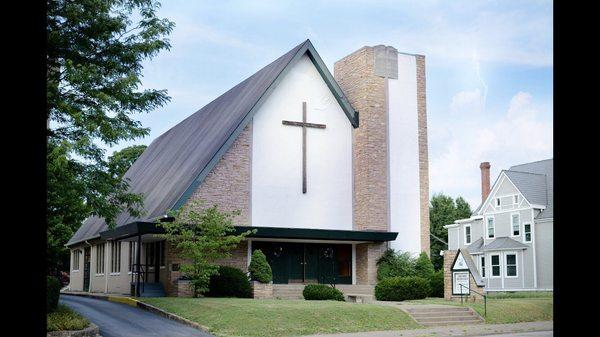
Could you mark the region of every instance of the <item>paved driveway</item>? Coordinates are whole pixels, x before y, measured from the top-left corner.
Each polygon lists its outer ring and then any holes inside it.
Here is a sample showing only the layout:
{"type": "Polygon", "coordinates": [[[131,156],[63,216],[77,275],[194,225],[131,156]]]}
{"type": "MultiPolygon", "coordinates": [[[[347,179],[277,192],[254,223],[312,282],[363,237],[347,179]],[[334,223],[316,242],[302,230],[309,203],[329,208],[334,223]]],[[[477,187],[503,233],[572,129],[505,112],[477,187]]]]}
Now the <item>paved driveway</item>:
{"type": "Polygon", "coordinates": [[[76,296],[60,295],[60,303],[65,304],[88,319],[99,327],[101,336],[106,337],[169,336],[177,337],[182,336],[214,337],[209,334],[183,324],[143,310],[123,304],[85,297],[76,296]]]}

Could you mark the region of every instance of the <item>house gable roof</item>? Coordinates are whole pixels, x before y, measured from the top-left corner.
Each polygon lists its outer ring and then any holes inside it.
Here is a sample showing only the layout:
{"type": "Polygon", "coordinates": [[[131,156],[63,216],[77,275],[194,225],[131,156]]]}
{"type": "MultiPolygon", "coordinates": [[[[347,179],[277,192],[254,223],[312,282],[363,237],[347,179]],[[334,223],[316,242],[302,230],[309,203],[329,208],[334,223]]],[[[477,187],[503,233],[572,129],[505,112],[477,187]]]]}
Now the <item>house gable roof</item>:
{"type": "Polygon", "coordinates": [[[492,190],[487,199],[477,207],[473,213],[473,215],[482,213],[482,208],[491,198],[497,186],[502,180],[503,175],[515,186],[527,201],[532,205],[542,205],[546,207],[535,219],[549,218],[553,218],[553,159],[544,160],[512,166],[509,170],[502,170],[493,185],[492,190]]]}
{"type": "MultiPolygon", "coordinates": [[[[120,226],[136,221],[153,220],[183,206],[209,173],[223,156],[282,79],[303,55],[307,54],[348,118],[353,127],[358,127],[358,112],[354,110],[315,49],[310,40],[306,40],[291,50],[217,98],[155,139],[124,175],[124,179],[129,179],[129,192],[143,194],[145,213],[143,217],[131,217],[128,212],[121,213],[116,219],[116,226],[120,226]]],[[[99,237],[99,233],[109,228],[103,218],[92,216],[86,220],[69,241],[68,245],[99,237]]]]}

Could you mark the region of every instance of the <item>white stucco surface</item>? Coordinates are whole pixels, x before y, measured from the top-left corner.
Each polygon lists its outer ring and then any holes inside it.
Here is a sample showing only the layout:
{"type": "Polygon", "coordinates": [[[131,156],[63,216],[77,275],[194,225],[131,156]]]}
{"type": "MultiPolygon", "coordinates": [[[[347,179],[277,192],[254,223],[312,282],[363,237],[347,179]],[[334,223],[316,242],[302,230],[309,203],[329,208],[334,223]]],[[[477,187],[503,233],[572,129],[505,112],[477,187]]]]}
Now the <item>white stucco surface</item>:
{"type": "Polygon", "coordinates": [[[420,237],[420,216],[418,130],[417,93],[416,57],[411,55],[398,54],[398,79],[388,79],[388,102],[389,166],[390,198],[390,230],[399,233],[398,238],[390,244],[392,248],[417,254],[421,252],[420,237]]]}
{"type": "Polygon", "coordinates": [[[295,228],[352,229],[352,127],[346,116],[309,58],[305,55],[288,73],[256,114],[253,120],[252,151],[252,187],[251,214],[253,226],[291,227],[295,228]],[[302,121],[302,101],[307,102],[307,122],[326,124],[326,129],[307,128],[307,194],[302,193],[302,127],[282,125],[282,120],[302,121]]]}

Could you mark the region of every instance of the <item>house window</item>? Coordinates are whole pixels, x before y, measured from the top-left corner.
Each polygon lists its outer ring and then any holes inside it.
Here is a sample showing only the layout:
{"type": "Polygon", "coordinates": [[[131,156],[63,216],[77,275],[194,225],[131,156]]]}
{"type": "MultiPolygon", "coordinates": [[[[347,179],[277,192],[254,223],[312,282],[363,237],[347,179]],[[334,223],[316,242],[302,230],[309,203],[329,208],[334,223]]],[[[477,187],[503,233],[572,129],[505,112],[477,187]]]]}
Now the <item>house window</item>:
{"type": "Polygon", "coordinates": [[[490,238],[490,239],[495,237],[495,231],[494,218],[492,217],[488,217],[487,220],[487,237],[490,238]]]}
{"type": "Polygon", "coordinates": [[[77,271],[79,270],[80,252],[79,250],[74,250],[73,253],[72,271],[77,271]]]}
{"type": "Polygon", "coordinates": [[[96,246],[96,274],[102,274],[104,273],[105,255],[105,243],[96,246]]]}
{"type": "Polygon", "coordinates": [[[480,258],[481,270],[481,275],[482,277],[486,277],[485,272],[485,256],[481,256],[480,258]]]}
{"type": "Polygon", "coordinates": [[[117,241],[113,241],[112,243],[111,241],[111,267],[110,272],[113,273],[120,273],[121,263],[121,242],[117,241]]]}
{"type": "Polygon", "coordinates": [[[529,223],[525,223],[524,226],[524,242],[528,242],[528,243],[532,241],[531,230],[531,224],[529,223]]]}
{"type": "Polygon", "coordinates": [[[471,244],[471,225],[466,225],[465,228],[465,244],[471,244]]]}
{"type": "Polygon", "coordinates": [[[133,266],[136,262],[137,251],[136,246],[137,244],[134,242],[129,242],[129,258],[128,271],[131,272],[133,271],[133,266]]]}
{"type": "Polygon", "coordinates": [[[498,255],[491,255],[491,261],[492,273],[492,277],[500,277],[500,256],[498,255]]]}
{"type": "Polygon", "coordinates": [[[516,254],[512,253],[508,254],[506,254],[506,277],[517,277],[517,259],[516,254]]]}
{"type": "Polygon", "coordinates": [[[519,202],[519,197],[518,195],[514,195],[513,198],[513,202],[514,204],[518,204],[519,202]]]}
{"type": "Polygon", "coordinates": [[[512,236],[516,236],[520,235],[520,215],[517,213],[511,215],[512,232],[512,236]]]}
{"type": "Polygon", "coordinates": [[[499,198],[494,199],[496,200],[496,206],[499,207],[501,206],[501,199],[499,198]]]}

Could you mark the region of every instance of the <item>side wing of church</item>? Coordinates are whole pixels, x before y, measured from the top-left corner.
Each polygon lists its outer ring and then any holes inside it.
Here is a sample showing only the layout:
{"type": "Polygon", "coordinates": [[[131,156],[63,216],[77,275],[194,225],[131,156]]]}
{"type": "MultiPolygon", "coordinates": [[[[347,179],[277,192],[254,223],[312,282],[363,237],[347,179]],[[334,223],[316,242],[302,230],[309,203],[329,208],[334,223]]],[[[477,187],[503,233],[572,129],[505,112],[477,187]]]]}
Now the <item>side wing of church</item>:
{"type": "Polygon", "coordinates": [[[246,270],[253,250],[262,249],[273,269],[275,297],[296,297],[306,283],[333,283],[352,292],[372,294],[376,278],[376,260],[389,247],[414,253],[429,252],[428,177],[424,57],[399,53],[390,46],[364,47],[335,63],[334,78],[308,39],[156,138],[126,174],[131,191],[145,195],[145,217],[135,219],[125,212],[118,217],[116,228],[109,230],[102,218],[88,218],[67,245],[72,250],[70,290],[112,293],[132,293],[139,296],[182,295],[179,267],[184,261],[164,242],[153,236],[161,230],[156,225],[169,211],[193,206],[197,200],[224,210],[241,210],[235,221],[237,230],[256,229],[256,233],[242,242],[225,264],[246,270]]]}

